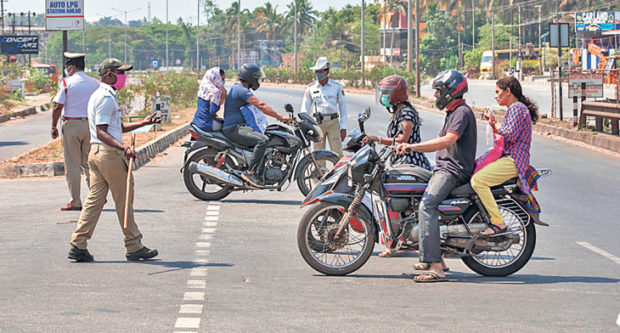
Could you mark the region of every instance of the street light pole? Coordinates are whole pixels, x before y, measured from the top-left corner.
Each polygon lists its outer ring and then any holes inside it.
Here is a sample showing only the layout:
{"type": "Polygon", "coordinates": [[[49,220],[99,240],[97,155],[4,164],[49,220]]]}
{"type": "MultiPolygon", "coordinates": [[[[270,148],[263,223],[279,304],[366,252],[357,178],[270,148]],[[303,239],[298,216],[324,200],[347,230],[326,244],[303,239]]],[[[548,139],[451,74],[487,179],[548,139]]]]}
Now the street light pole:
{"type": "Polygon", "coordinates": [[[540,75],[543,75],[543,71],[542,54],[542,44],[541,40],[542,40],[541,36],[542,32],[541,10],[542,5],[538,5],[538,10],[539,30],[539,67],[540,75]]]}
{"type": "Polygon", "coordinates": [[[113,8],[111,8],[111,9],[121,13],[124,13],[124,23],[125,27],[124,38],[124,63],[127,63],[127,28],[128,30],[127,21],[127,13],[129,12],[133,12],[141,9],[139,8],[137,8],[132,10],[126,11],[128,10],[121,10],[113,8]]]}
{"type": "Polygon", "coordinates": [[[412,43],[412,34],[413,36],[412,29],[412,0],[408,0],[407,9],[407,18],[408,22],[407,27],[407,69],[408,73],[411,73],[412,69],[413,62],[412,59],[412,48],[413,50],[412,43]]]}
{"type": "Polygon", "coordinates": [[[294,75],[295,81],[297,78],[297,60],[298,62],[297,56],[298,58],[297,49],[297,5],[296,0],[293,0],[294,4],[294,75]]]}
{"type": "Polygon", "coordinates": [[[166,68],[170,67],[169,66],[169,53],[168,34],[168,26],[169,22],[168,15],[168,0],[166,0],[166,68]]]}
{"type": "Polygon", "coordinates": [[[365,67],[365,2],[366,1],[362,0],[361,15],[361,63],[362,81],[362,85],[365,86],[365,79],[364,75],[365,67]]]}
{"type": "Polygon", "coordinates": [[[419,50],[420,43],[419,38],[420,34],[419,29],[420,29],[419,20],[419,0],[416,0],[415,5],[415,12],[416,10],[415,19],[416,23],[415,38],[415,44],[416,52],[415,50],[416,60],[416,97],[420,98],[420,70],[419,65],[420,61],[419,50]]]}
{"type": "Polygon", "coordinates": [[[238,70],[240,70],[241,52],[241,44],[240,40],[241,36],[240,27],[241,22],[240,21],[240,13],[241,9],[240,8],[241,4],[241,0],[238,0],[238,11],[237,15],[238,25],[238,30],[237,57],[237,66],[238,70]]]}
{"type": "Polygon", "coordinates": [[[472,0],[472,50],[475,49],[475,7],[474,0],[472,0]]]}
{"type": "Polygon", "coordinates": [[[200,18],[200,0],[197,0],[197,22],[196,41],[196,65],[197,73],[200,69],[200,65],[199,46],[199,38],[200,18]]]}

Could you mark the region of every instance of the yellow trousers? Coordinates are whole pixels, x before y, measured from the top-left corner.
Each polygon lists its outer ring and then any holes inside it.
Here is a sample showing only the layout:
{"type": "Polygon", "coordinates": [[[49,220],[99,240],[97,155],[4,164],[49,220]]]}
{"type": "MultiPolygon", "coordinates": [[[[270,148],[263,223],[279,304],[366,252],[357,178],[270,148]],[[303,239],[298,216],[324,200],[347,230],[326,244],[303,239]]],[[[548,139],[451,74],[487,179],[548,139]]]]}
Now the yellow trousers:
{"type": "Polygon", "coordinates": [[[502,184],[506,181],[517,176],[517,170],[512,158],[508,157],[503,157],[485,167],[479,171],[472,177],[470,182],[472,187],[478,195],[482,203],[488,212],[492,223],[496,225],[504,225],[504,220],[500,212],[490,189],[490,187],[502,184]]]}

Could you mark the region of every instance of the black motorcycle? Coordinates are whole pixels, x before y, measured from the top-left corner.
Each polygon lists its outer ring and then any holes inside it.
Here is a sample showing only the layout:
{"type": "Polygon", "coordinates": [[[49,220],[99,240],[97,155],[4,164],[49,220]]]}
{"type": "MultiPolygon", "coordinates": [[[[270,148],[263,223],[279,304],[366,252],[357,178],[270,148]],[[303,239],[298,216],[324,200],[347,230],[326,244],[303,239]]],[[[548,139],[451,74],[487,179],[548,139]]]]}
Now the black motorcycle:
{"type": "Polygon", "coordinates": [[[322,133],[316,121],[307,112],[298,113],[295,119],[292,105],[286,104],[285,109],[290,115],[292,120],[291,127],[274,123],[267,127],[264,134],[269,137],[268,146],[263,157],[262,163],[256,173],[266,186],[262,188],[256,188],[244,181],[240,176],[248,167],[253,154],[253,147],[242,146],[229,140],[219,131],[204,132],[191,124],[190,133],[194,139],[181,145],[187,148],[184,157],[184,165],[181,170],[186,187],[191,194],[202,200],[220,200],[234,191],[263,189],[283,191],[294,178],[302,194],[307,195],[320,178],[328,172],[338,161],[338,156],[333,152],[326,150],[311,151],[311,142],[320,140],[322,133]]]}
{"type": "MultiPolygon", "coordinates": [[[[407,165],[392,167],[389,162],[396,149],[392,146],[385,147],[378,154],[373,144],[362,147],[346,164],[341,164],[324,177],[304,200],[302,206],[310,206],[300,220],[297,232],[298,247],[303,258],[314,270],[327,275],[342,275],[351,273],[363,266],[372,254],[375,242],[381,241],[396,250],[402,247],[419,248],[418,207],[432,173],[424,168],[407,165]]],[[[444,254],[459,256],[470,269],[484,276],[505,276],[515,273],[528,262],[534,250],[536,239],[535,223],[545,225],[527,211],[526,198],[517,186],[517,177],[491,189],[508,228],[507,232],[490,236],[479,235],[488,227],[490,219],[482,203],[468,183],[455,189],[439,206],[441,247],[444,254]]],[[[538,174],[543,177],[551,173],[550,169],[539,169],[538,174]]]]}

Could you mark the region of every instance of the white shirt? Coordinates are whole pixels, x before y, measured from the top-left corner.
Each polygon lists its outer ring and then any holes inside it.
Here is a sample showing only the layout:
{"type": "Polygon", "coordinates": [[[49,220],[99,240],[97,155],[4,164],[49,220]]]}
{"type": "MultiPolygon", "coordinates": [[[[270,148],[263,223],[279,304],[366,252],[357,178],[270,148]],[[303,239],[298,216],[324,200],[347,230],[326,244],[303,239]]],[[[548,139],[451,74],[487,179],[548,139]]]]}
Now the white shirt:
{"type": "Polygon", "coordinates": [[[118,104],[116,91],[110,86],[104,83],[100,83],[99,88],[92,94],[88,103],[88,114],[91,143],[103,143],[97,136],[96,125],[108,125],[107,132],[109,134],[120,143],[122,144],[122,113],[118,104]]]}
{"type": "Polygon", "coordinates": [[[324,87],[317,80],[307,86],[302,102],[301,112],[306,112],[312,115],[317,112],[326,115],[335,114],[339,112],[340,124],[340,129],[347,129],[347,111],[343,87],[339,82],[329,79],[324,87]]]}
{"type": "Polygon", "coordinates": [[[82,70],[67,78],[59,85],[59,89],[53,101],[56,103],[64,105],[64,117],[87,117],[87,106],[91,95],[99,86],[99,82],[85,74],[82,70]]]}

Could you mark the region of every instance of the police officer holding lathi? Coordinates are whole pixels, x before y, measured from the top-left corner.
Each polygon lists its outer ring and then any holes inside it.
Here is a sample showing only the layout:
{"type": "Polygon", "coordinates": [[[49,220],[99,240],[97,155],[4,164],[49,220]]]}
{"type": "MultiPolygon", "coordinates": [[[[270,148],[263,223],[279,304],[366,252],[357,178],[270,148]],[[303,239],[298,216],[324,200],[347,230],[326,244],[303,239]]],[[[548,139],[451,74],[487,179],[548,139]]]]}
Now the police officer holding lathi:
{"type": "Polygon", "coordinates": [[[51,136],[54,140],[59,137],[58,122],[62,114],[62,141],[64,152],[65,173],[66,179],[71,196],[71,200],[67,205],[59,208],[63,211],[82,210],[82,205],[80,196],[81,184],[81,167],[84,171],[87,183],[90,187],[89,178],[88,156],[90,149],[90,137],[88,121],[87,106],[90,96],[99,86],[98,82],[84,73],[86,54],[65,52],[65,78],[63,78],[53,102],[51,136]]]}
{"type": "Polygon", "coordinates": [[[332,151],[342,157],[342,142],[346,136],[347,122],[347,113],[344,90],[342,86],[339,82],[329,79],[330,62],[324,57],[320,57],[310,69],[314,71],[317,80],[308,85],[303,98],[301,111],[306,112],[313,115],[319,124],[323,134],[320,142],[314,142],[314,150],[325,149],[326,145],[326,139],[328,139],[330,148],[332,151]]]}

